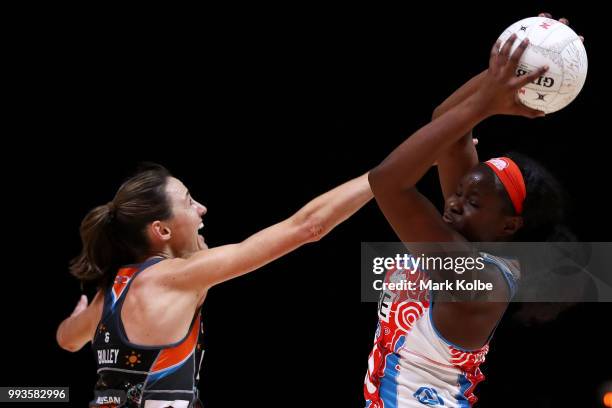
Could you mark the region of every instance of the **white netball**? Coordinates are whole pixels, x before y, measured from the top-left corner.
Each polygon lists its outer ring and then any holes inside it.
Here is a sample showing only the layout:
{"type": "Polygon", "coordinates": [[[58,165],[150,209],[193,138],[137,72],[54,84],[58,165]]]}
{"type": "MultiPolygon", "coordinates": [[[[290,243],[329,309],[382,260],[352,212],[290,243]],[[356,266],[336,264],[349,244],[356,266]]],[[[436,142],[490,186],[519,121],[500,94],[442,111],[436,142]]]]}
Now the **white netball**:
{"type": "Polygon", "coordinates": [[[531,17],[519,21],[513,24],[504,31],[500,37],[502,44],[514,33],[518,36],[513,46],[512,52],[516,49],[522,40],[527,37],[530,43],[522,56],[517,71],[517,75],[524,75],[544,65],[548,65],[549,69],[544,75],[526,86],[519,91],[519,97],[522,103],[529,107],[550,113],[560,110],[573,101],[582,89],[586,78],[588,65],[586,51],[582,42],[576,33],[566,25],[555,20],[543,17],[531,17]]]}

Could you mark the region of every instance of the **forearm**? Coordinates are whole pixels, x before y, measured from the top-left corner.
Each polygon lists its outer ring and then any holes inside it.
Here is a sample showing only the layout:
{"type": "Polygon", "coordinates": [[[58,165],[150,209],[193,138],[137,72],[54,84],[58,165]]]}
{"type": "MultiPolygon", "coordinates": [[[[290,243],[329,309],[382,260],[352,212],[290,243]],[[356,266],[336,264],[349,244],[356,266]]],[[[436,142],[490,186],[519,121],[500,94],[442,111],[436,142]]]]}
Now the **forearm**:
{"type": "Polygon", "coordinates": [[[443,197],[446,198],[455,193],[458,184],[462,177],[474,167],[479,161],[478,155],[473,141],[471,131],[469,133],[454,143],[437,158],[437,168],[443,197]]]}
{"type": "MultiPolygon", "coordinates": [[[[479,162],[478,156],[473,139],[472,128],[465,135],[440,154],[436,161],[442,193],[445,198],[450,194],[454,193],[459,179],[479,162]]],[[[433,111],[432,120],[437,118],[452,108],[456,106],[474,93],[478,88],[487,71],[487,69],[472,78],[449,96],[448,98],[433,111]]]]}
{"type": "Polygon", "coordinates": [[[374,192],[377,196],[382,192],[409,188],[414,186],[436,160],[451,146],[456,143],[478,123],[488,116],[469,97],[438,118],[416,132],[397,148],[378,166],[370,172],[370,183],[374,192]]]}
{"type": "Polygon", "coordinates": [[[158,276],[163,284],[176,286],[189,291],[197,290],[202,292],[212,286],[252,271],[263,266],[309,242],[313,242],[323,237],[337,225],[352,215],[373,197],[367,178],[367,173],[325,193],[312,200],[291,217],[256,233],[240,243],[199,251],[187,260],[178,259],[172,273],[158,276]]]}
{"type": "Polygon", "coordinates": [[[373,198],[373,195],[368,182],[368,174],[366,173],[339,186],[319,196],[308,203],[292,217],[298,223],[304,223],[310,226],[313,235],[313,239],[318,239],[330,232],[333,228],[348,218],[352,215],[373,198]]]}
{"type": "Polygon", "coordinates": [[[57,342],[63,349],[74,352],[80,350],[87,341],[92,340],[86,336],[88,325],[78,316],[71,316],[62,321],[57,330],[56,337],[57,342]]]}
{"type": "MultiPolygon", "coordinates": [[[[441,153],[437,160],[437,167],[442,193],[445,198],[454,193],[459,179],[479,162],[478,155],[473,141],[472,128],[469,131],[447,149],[441,153]]],[[[486,69],[479,74],[472,78],[449,96],[446,100],[435,109],[432,115],[432,120],[437,118],[463,101],[474,93],[478,88],[487,72],[486,69]]]]}
{"type": "Polygon", "coordinates": [[[432,115],[432,120],[440,116],[463,101],[474,93],[487,73],[486,69],[464,84],[443,101],[434,111],[432,115]]]}
{"type": "Polygon", "coordinates": [[[77,351],[93,338],[93,334],[96,326],[101,317],[104,296],[101,289],[96,294],[91,304],[87,305],[87,299],[84,294],[81,298],[72,314],[61,323],[58,328],[56,334],[57,343],[63,348],[69,351],[77,351]]]}
{"type": "MultiPolygon", "coordinates": [[[[444,151],[441,154],[437,159],[437,165],[442,193],[445,198],[454,193],[459,179],[479,162],[478,155],[473,141],[472,128],[466,134],[444,151]]],[[[487,70],[484,71],[472,78],[452,94],[440,105],[435,109],[432,115],[432,120],[440,116],[463,101],[475,92],[486,74],[487,70]]]]}

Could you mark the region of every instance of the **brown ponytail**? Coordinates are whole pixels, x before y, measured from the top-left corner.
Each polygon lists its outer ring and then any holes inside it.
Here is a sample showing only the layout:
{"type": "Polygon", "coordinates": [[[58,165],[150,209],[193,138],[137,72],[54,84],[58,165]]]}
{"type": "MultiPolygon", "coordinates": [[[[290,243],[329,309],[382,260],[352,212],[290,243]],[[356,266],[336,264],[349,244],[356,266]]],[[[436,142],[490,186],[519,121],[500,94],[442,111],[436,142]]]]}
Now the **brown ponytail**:
{"type": "Polygon", "coordinates": [[[119,266],[137,262],[149,253],[150,247],[145,231],[148,224],[157,220],[166,220],[172,216],[171,207],[165,189],[170,173],[164,167],[154,164],[145,164],[138,173],[122,184],[112,201],[104,205],[96,207],[87,214],[81,223],[80,232],[82,243],[82,252],[70,262],[70,272],[83,282],[93,282],[99,287],[106,287],[119,266]]]}

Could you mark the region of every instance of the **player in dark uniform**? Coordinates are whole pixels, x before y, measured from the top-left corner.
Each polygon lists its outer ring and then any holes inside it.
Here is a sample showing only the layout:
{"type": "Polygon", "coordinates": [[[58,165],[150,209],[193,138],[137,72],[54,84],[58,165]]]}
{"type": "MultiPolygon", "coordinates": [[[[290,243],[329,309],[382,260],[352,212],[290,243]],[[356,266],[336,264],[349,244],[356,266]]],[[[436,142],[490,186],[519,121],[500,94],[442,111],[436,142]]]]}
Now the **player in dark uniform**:
{"type": "Polygon", "coordinates": [[[98,381],[95,387],[95,398],[91,406],[121,404],[125,402],[125,406],[139,406],[140,401],[147,401],[146,407],[165,407],[170,404],[173,408],[188,407],[190,402],[198,401],[198,390],[199,370],[203,355],[202,342],[203,329],[199,309],[194,315],[188,331],[184,338],[175,343],[161,346],[146,346],[130,343],[120,317],[123,304],[131,284],[139,273],[163,260],[163,257],[154,257],[141,264],[128,266],[119,269],[114,283],[105,296],[102,318],[92,341],[98,367],[98,381]]]}
{"type": "Polygon", "coordinates": [[[201,309],[208,289],[212,286],[254,270],[307,243],[317,241],[359,209],[373,197],[365,174],[314,199],[291,217],[257,233],[242,242],[209,249],[199,231],[204,225],[202,219],[208,210],[191,197],[186,187],[163,167],[155,165],[141,171],[122,185],[111,202],[93,209],[81,223],[82,253],[71,263],[71,272],[79,279],[96,283],[100,289],[89,306],[86,297],[82,297],[72,315],[61,323],[57,332],[57,341],[62,348],[75,352],[91,340],[96,354],[98,378],[91,407],[116,407],[177,408],[202,406],[198,398],[198,374],[203,352],[201,338],[202,334],[201,309]]]}

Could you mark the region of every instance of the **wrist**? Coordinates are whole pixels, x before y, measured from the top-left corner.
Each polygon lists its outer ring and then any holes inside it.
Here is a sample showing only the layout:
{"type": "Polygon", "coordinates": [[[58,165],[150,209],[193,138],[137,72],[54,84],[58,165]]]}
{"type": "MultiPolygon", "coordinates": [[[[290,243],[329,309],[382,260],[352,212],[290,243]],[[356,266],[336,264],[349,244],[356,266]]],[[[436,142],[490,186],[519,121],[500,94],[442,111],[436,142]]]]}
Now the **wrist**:
{"type": "Polygon", "coordinates": [[[488,99],[483,97],[478,91],[466,98],[466,99],[462,105],[465,114],[476,119],[477,123],[487,118],[496,114],[493,108],[492,103],[488,99]]]}

